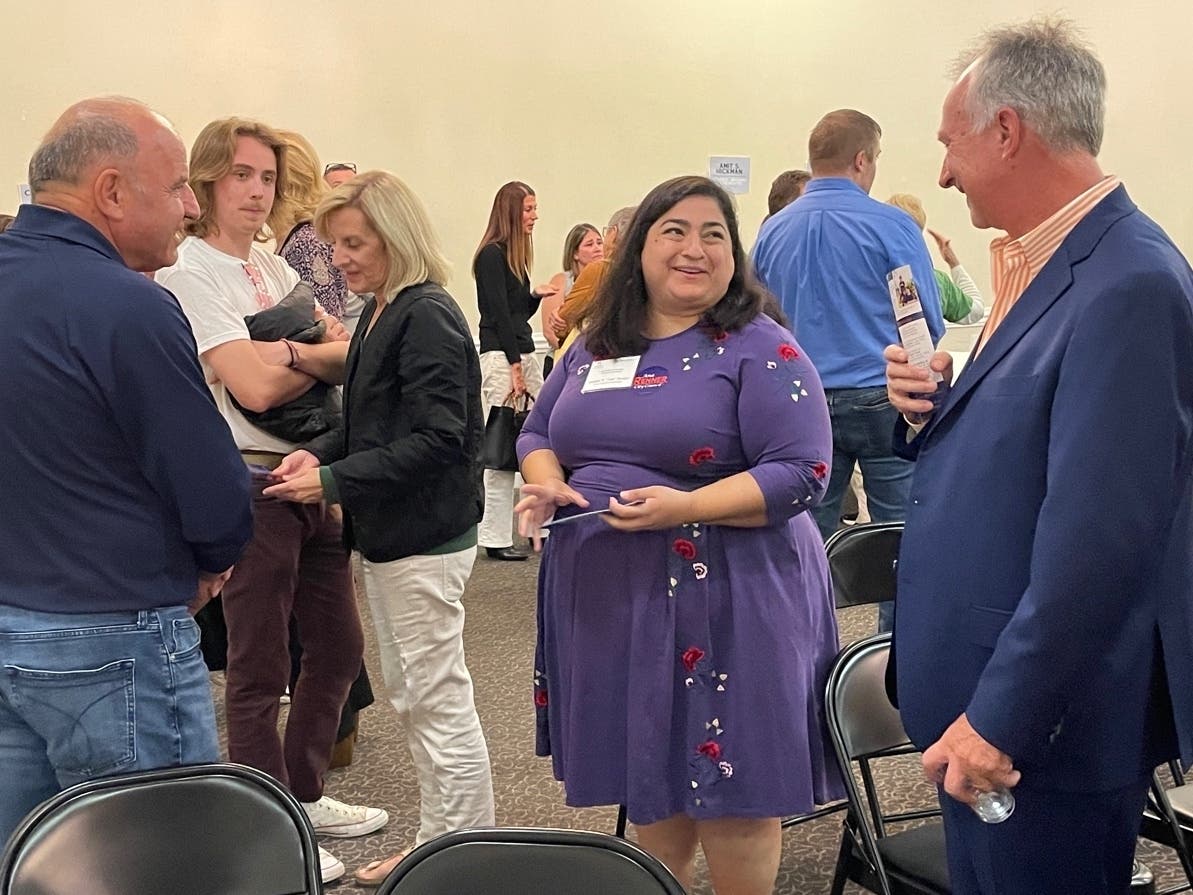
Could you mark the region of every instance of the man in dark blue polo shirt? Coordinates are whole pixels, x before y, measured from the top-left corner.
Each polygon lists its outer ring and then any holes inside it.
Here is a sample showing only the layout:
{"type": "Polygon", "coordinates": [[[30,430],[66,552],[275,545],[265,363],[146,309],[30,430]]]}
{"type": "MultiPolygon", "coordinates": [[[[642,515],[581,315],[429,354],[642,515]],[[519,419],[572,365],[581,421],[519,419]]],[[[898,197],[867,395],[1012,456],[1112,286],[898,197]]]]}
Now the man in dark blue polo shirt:
{"type": "Polygon", "coordinates": [[[92,99],[65,111],[33,155],[28,176],[35,204],[24,206],[0,244],[0,382],[10,404],[0,419],[0,463],[4,470],[4,510],[0,519],[0,843],[30,809],[62,788],[94,776],[219,759],[214,713],[193,612],[218,591],[252,532],[248,475],[201,374],[190,329],[174,297],[141,274],[173,263],[182,221],[197,214],[183,144],[164,119],[132,99],[92,99]]]}

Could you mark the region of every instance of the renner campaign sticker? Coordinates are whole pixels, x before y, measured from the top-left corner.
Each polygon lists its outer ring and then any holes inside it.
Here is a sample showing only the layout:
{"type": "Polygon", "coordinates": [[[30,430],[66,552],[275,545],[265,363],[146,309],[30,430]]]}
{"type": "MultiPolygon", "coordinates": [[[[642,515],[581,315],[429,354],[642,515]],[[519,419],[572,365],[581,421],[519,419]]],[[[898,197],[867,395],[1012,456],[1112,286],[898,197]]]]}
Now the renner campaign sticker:
{"type": "Polygon", "coordinates": [[[653,366],[640,371],[633,379],[632,386],[633,390],[644,390],[658,388],[668,383],[668,372],[665,367],[653,366]]]}

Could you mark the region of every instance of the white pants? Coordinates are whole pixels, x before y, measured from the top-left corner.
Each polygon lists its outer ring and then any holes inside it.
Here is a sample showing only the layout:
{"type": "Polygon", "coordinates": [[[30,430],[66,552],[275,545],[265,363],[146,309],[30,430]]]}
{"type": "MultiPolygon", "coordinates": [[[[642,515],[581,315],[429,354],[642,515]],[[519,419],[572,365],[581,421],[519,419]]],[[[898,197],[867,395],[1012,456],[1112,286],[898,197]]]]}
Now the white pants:
{"type": "MultiPolygon", "coordinates": [[[[522,483],[518,473],[486,469],[484,473],[485,508],[478,532],[478,542],[481,547],[504,548],[513,545],[513,509],[515,489],[522,483]]],[[[480,354],[480,366],[482,378],[482,416],[487,420],[490,407],[502,403],[510,391],[511,383],[509,362],[502,351],[491,351],[480,354]]],[[[543,384],[540,360],[533,354],[522,354],[522,369],[527,388],[532,396],[537,396],[543,384]]]]}
{"type": "Polygon", "coordinates": [[[868,504],[863,483],[861,468],[860,464],[856,464],[851,479],[849,487],[853,489],[858,503],[858,514],[856,520],[856,524],[869,523],[871,520],[868,510],[868,504]]]}
{"type": "Polygon", "coordinates": [[[463,827],[494,826],[494,802],[489,754],[474,702],[473,685],[465,663],[462,634],[466,614],[460,600],[477,554],[475,547],[444,555],[421,555],[387,563],[363,562],[367,597],[376,630],[386,691],[404,726],[420,787],[420,823],[416,845],[442,834],[463,827]]]}

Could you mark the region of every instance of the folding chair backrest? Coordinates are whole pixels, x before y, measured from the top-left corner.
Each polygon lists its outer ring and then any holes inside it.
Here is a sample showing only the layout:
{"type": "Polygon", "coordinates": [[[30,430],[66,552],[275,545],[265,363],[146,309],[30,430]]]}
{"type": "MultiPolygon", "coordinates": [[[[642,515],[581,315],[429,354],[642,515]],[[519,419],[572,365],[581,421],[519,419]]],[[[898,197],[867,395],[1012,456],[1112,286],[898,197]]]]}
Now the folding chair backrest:
{"type": "Polygon", "coordinates": [[[625,840],[602,833],[562,830],[512,828],[464,830],[448,833],[422,845],[399,864],[378,890],[379,895],[555,895],[563,890],[573,895],[684,895],[681,886],[660,862],[625,840]]]}
{"type": "Polygon", "coordinates": [[[897,562],[903,528],[903,522],[886,522],[861,524],[839,530],[828,539],[825,546],[837,608],[895,600],[897,562]]]}
{"type": "Polygon", "coordinates": [[[897,709],[891,704],[886,692],[885,677],[890,644],[890,634],[879,634],[854,643],[841,652],[831,672],[827,689],[827,709],[830,731],[842,750],[842,763],[888,751],[907,745],[908,740],[897,709]]]}
{"type": "Polygon", "coordinates": [[[82,892],[94,895],[290,895],[320,892],[318,852],[309,822],[293,796],[266,774],[238,765],[216,764],[159,770],[93,780],[65,790],[35,809],[12,836],[0,866],[0,895],[64,895],[82,892]]]}

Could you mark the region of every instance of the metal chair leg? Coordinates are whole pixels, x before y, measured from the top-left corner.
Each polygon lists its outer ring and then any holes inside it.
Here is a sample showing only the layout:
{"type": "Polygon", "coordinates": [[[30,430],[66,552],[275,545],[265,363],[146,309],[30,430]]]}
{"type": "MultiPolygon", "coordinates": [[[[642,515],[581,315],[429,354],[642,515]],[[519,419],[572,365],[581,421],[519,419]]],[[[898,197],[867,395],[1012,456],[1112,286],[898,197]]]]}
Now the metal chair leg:
{"type": "Polygon", "coordinates": [[[1172,832],[1175,848],[1186,877],[1193,887],[1193,855],[1191,855],[1189,845],[1180,822],[1176,815],[1168,798],[1162,783],[1157,775],[1153,774],[1151,787],[1157,810],[1172,832]]]}
{"type": "Polygon", "coordinates": [[[830,895],[843,895],[848,875],[848,866],[853,847],[853,839],[846,824],[842,824],[842,830],[841,843],[835,868],[830,895]]]}

